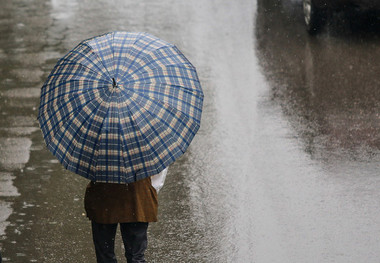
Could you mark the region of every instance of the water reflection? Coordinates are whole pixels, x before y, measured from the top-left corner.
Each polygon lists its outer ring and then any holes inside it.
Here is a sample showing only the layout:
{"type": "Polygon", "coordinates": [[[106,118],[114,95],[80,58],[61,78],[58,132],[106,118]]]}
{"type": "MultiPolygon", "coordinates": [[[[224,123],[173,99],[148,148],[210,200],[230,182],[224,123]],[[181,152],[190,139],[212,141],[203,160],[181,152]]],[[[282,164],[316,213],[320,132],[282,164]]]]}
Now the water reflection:
{"type": "Polygon", "coordinates": [[[31,140],[27,138],[0,138],[0,150],[1,154],[0,161],[0,167],[5,170],[13,170],[20,169],[24,168],[25,164],[28,162],[30,154],[31,140]]]}
{"type": "Polygon", "coordinates": [[[17,188],[13,185],[13,181],[15,178],[16,177],[11,174],[13,173],[1,172],[0,175],[0,196],[6,197],[17,196],[19,195],[17,188]]]}
{"type": "Polygon", "coordinates": [[[7,221],[8,218],[11,214],[13,210],[11,208],[11,202],[7,201],[6,200],[12,197],[20,196],[19,195],[17,188],[13,185],[13,180],[16,178],[9,172],[0,172],[0,237],[4,235],[6,227],[11,223],[7,221]]]}
{"type": "Polygon", "coordinates": [[[286,248],[288,262],[377,262],[379,257],[378,253],[380,228],[379,221],[379,193],[380,179],[378,175],[380,154],[379,133],[380,92],[378,88],[380,83],[379,70],[379,35],[348,29],[342,30],[333,24],[329,25],[323,33],[315,37],[307,36],[303,21],[301,1],[258,0],[258,5],[255,34],[257,39],[256,49],[261,69],[269,84],[269,106],[281,112],[281,120],[287,121],[287,126],[291,126],[290,133],[286,134],[288,140],[279,142],[279,147],[273,158],[279,157],[265,176],[272,179],[273,195],[276,200],[275,211],[281,215],[279,221],[286,230],[282,246],[286,248]],[[290,149],[288,155],[278,156],[282,148],[287,148],[286,141],[295,141],[296,150],[290,149]],[[280,167],[283,160],[287,163],[274,177],[271,173],[280,167]]]}
{"type": "Polygon", "coordinates": [[[310,37],[306,34],[302,19],[302,10],[299,2],[275,0],[259,1],[258,6],[257,25],[256,36],[258,40],[257,48],[261,66],[265,75],[272,85],[271,96],[272,100],[281,105],[282,109],[304,144],[304,150],[313,158],[329,161],[339,158],[357,160],[370,160],[379,155],[380,145],[380,86],[379,68],[380,62],[379,35],[373,34],[367,35],[363,33],[363,25],[360,33],[354,30],[341,32],[332,25],[330,31],[315,38],[310,37]]]}
{"type": "Polygon", "coordinates": [[[11,223],[6,220],[12,214],[13,210],[11,207],[13,198],[20,195],[17,188],[13,184],[15,177],[11,171],[19,170],[24,168],[26,163],[29,161],[31,142],[31,140],[27,138],[0,138],[0,167],[1,171],[10,171],[8,172],[0,172],[0,237],[4,235],[6,227],[11,223]]]}
{"type": "Polygon", "coordinates": [[[3,1],[0,13],[0,27],[2,35],[0,42],[0,121],[0,240],[2,240],[0,247],[5,262],[9,261],[14,262],[24,261],[26,257],[25,251],[18,249],[8,254],[5,248],[8,243],[12,246],[20,246],[18,237],[25,238],[24,233],[31,228],[32,221],[28,210],[34,207],[33,199],[24,202],[20,199],[28,188],[20,189],[20,181],[27,185],[32,183],[26,175],[32,172],[34,168],[28,165],[32,157],[32,152],[39,148],[33,144],[34,136],[39,133],[35,116],[37,108],[37,102],[39,95],[39,86],[44,74],[43,65],[46,58],[40,54],[36,48],[44,40],[40,33],[47,24],[43,14],[33,15],[34,11],[40,9],[45,5],[45,1],[34,1],[33,6],[27,5],[21,1],[3,1]],[[17,205],[21,201],[20,206],[17,205]]]}
{"type": "MultiPolygon", "coordinates": [[[[23,169],[29,158],[31,144],[31,140],[27,138],[0,138],[0,169],[3,171],[12,171],[16,170],[23,169]]],[[[5,228],[9,225],[8,218],[13,212],[12,205],[13,198],[20,195],[17,188],[13,184],[15,177],[12,172],[0,172],[0,238],[5,234],[5,228]]]]}

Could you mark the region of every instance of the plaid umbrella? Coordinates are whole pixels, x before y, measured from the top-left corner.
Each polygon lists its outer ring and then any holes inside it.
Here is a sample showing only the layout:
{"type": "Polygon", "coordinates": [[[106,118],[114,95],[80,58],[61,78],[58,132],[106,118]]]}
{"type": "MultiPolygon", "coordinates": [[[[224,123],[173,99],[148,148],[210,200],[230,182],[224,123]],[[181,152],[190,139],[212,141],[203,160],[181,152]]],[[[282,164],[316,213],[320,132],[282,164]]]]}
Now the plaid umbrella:
{"type": "Polygon", "coordinates": [[[47,147],[68,170],[94,181],[118,183],[130,183],[158,173],[168,166],[184,153],[200,126],[203,94],[195,68],[175,46],[147,33],[111,32],[82,42],[62,58],[58,62],[42,87],[38,119],[47,147]]]}

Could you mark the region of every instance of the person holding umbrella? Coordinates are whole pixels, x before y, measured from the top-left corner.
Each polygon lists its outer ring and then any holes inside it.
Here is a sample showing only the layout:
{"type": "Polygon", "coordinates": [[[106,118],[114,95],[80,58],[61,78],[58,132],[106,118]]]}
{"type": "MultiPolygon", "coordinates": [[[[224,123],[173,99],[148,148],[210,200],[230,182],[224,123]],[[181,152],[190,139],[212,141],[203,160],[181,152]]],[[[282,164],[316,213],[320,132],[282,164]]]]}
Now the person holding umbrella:
{"type": "Polygon", "coordinates": [[[184,154],[198,130],[200,125],[203,102],[203,93],[195,68],[175,46],[148,33],[111,32],[81,42],[72,50],[60,59],[42,87],[38,119],[47,147],[57,158],[65,168],[90,180],[85,195],[85,207],[87,215],[92,221],[94,243],[98,262],[117,262],[112,249],[117,226],[120,225],[128,262],[145,262],[144,255],[148,223],[157,221],[157,191],[151,183],[159,176],[164,177],[167,167],[184,154]]]}
{"type": "Polygon", "coordinates": [[[127,262],[145,262],[144,253],[147,247],[147,234],[148,222],[157,222],[157,205],[158,207],[157,193],[162,186],[166,176],[167,168],[159,174],[130,184],[118,184],[90,182],[87,187],[85,195],[85,207],[87,216],[92,222],[92,227],[93,239],[97,258],[97,262],[116,262],[114,250],[114,245],[117,225],[120,224],[121,235],[124,245],[127,262]]]}

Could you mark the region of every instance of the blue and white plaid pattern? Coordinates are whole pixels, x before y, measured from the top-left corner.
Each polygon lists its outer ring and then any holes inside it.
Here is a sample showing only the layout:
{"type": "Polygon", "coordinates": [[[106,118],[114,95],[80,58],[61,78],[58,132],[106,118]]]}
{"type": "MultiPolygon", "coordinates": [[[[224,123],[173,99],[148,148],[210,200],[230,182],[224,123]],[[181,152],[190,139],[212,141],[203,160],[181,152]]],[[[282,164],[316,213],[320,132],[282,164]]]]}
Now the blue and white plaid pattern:
{"type": "Polygon", "coordinates": [[[67,169],[94,181],[116,183],[130,183],[158,173],[168,166],[184,153],[198,130],[200,125],[203,97],[203,93],[194,67],[175,46],[147,33],[112,32],[82,42],[61,59],[50,74],[41,91],[39,114],[39,121],[47,147],[67,169]]]}

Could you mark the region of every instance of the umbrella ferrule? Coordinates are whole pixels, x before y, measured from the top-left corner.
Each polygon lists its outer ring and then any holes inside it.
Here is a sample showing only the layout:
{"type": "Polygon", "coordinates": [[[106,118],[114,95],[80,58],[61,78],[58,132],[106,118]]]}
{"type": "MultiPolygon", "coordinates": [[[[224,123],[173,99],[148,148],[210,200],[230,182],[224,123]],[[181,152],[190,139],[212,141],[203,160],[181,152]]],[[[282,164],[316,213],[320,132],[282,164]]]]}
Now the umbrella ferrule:
{"type": "Polygon", "coordinates": [[[117,86],[116,82],[114,78],[112,78],[113,82],[113,87],[115,88],[117,86]]]}

